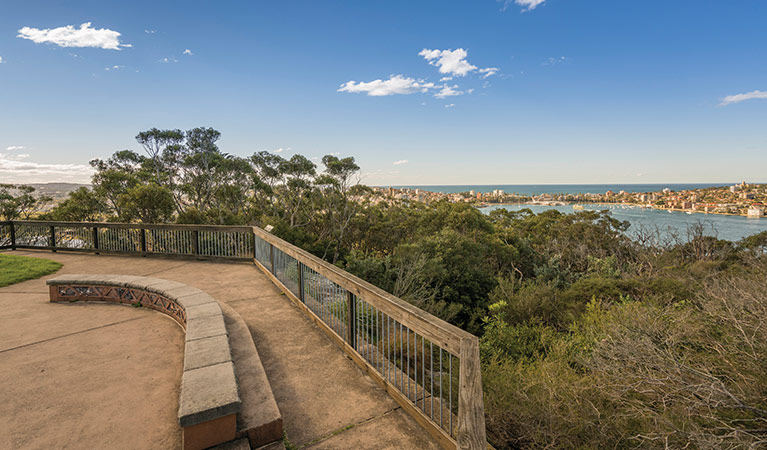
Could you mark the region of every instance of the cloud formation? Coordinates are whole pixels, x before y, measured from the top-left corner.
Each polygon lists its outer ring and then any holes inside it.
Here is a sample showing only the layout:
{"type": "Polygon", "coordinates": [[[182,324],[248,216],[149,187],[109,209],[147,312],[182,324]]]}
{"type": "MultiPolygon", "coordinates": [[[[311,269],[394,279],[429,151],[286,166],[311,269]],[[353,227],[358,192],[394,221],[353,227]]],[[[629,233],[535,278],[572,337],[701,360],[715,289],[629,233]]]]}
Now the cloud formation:
{"type": "Polygon", "coordinates": [[[410,161],[406,160],[398,160],[393,162],[393,165],[401,165],[406,164],[410,161]]]}
{"type": "Polygon", "coordinates": [[[92,28],[90,22],[82,23],[78,29],[71,25],[50,29],[41,29],[30,27],[24,27],[18,30],[19,33],[17,37],[30,40],[36,43],[51,43],[63,47],[90,47],[114,50],[121,50],[121,47],[132,47],[128,44],[122,44],[119,39],[120,33],[116,31],[104,28],[98,29],[92,28]]]}
{"type": "Polygon", "coordinates": [[[0,64],[4,63],[3,62],[3,59],[0,55],[0,64]]]}
{"type": "Polygon", "coordinates": [[[454,50],[438,50],[424,49],[418,54],[425,58],[430,64],[438,67],[440,73],[447,74],[454,76],[464,76],[468,73],[477,70],[477,66],[470,64],[466,59],[467,55],[467,51],[462,48],[454,50]]]}
{"type": "Polygon", "coordinates": [[[185,49],[183,52],[184,55],[191,55],[189,56],[193,55],[192,51],[189,49],[185,49]]]}
{"type": "Polygon", "coordinates": [[[480,78],[485,79],[495,74],[500,70],[497,68],[493,67],[489,67],[487,68],[479,69],[479,73],[483,74],[480,78]]]}
{"type": "Polygon", "coordinates": [[[544,3],[547,0],[504,0],[504,9],[506,9],[509,5],[513,3],[519,6],[523,7],[523,11],[529,11],[534,9],[538,6],[544,3]]]}
{"type": "Polygon", "coordinates": [[[731,104],[737,103],[748,100],[755,99],[767,99],[767,92],[758,90],[755,90],[750,92],[741,94],[731,95],[727,96],[721,101],[720,106],[725,106],[731,104]]]}
{"type": "Polygon", "coordinates": [[[450,86],[448,85],[444,85],[439,92],[434,95],[435,98],[445,98],[453,96],[461,95],[465,92],[458,90],[459,86],[457,85],[450,86]]]}
{"type": "Polygon", "coordinates": [[[363,82],[349,81],[341,85],[337,91],[339,92],[358,93],[367,93],[368,96],[385,96],[398,94],[402,94],[406,95],[418,92],[425,92],[435,87],[434,83],[429,82],[427,83],[422,80],[418,80],[400,75],[393,75],[387,80],[383,80],[379,79],[368,82],[363,82]]]}
{"type": "Polygon", "coordinates": [[[28,154],[10,155],[0,153],[0,179],[13,183],[53,182],[58,181],[87,182],[94,171],[89,165],[75,164],[51,164],[39,163],[28,161],[21,161],[31,156],[28,154]]]}
{"type": "Polygon", "coordinates": [[[6,151],[14,151],[23,150],[27,147],[21,146],[8,146],[10,147],[6,147],[6,151]]]}

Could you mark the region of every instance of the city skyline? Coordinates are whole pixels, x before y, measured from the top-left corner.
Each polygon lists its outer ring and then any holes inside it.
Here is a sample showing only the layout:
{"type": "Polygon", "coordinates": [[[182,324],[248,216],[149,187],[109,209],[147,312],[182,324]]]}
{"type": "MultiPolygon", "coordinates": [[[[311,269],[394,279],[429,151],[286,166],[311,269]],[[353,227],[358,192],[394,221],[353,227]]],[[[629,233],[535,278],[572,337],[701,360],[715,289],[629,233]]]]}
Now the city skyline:
{"type": "Polygon", "coordinates": [[[211,5],[201,2],[153,4],[141,1],[117,6],[81,0],[65,6],[43,1],[6,5],[0,27],[0,182],[89,182],[88,161],[125,149],[141,151],[133,136],[144,129],[210,126],[222,131],[221,150],[241,157],[266,149],[288,157],[297,152],[318,160],[324,153],[355,157],[362,170],[364,183],[374,185],[669,183],[763,181],[760,168],[767,164],[767,143],[762,126],[767,118],[767,60],[763,46],[767,33],[762,24],[767,5],[753,0],[726,5],[716,2],[568,2],[560,0],[473,1],[370,4],[298,2],[287,4],[211,5]]]}

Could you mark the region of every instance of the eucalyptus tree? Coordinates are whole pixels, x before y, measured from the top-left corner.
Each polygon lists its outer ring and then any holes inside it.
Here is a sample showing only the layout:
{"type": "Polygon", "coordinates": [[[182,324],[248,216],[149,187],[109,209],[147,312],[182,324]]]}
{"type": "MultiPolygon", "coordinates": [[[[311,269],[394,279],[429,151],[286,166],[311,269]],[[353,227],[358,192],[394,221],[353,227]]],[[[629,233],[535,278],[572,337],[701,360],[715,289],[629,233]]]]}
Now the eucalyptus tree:
{"type": "Polygon", "coordinates": [[[360,209],[362,204],[358,199],[351,199],[352,188],[358,187],[359,181],[357,175],[360,168],[355,162],[354,157],[339,158],[333,155],[325,155],[322,160],[325,170],[315,180],[319,195],[314,197],[317,203],[313,209],[316,217],[314,230],[320,241],[326,241],[322,258],[328,258],[332,250],[331,262],[336,262],[344,245],[344,240],[352,220],[360,209]]]}
{"type": "Polygon", "coordinates": [[[43,205],[53,200],[46,196],[34,196],[35,188],[27,185],[0,184],[0,217],[6,220],[27,219],[43,205]]]}

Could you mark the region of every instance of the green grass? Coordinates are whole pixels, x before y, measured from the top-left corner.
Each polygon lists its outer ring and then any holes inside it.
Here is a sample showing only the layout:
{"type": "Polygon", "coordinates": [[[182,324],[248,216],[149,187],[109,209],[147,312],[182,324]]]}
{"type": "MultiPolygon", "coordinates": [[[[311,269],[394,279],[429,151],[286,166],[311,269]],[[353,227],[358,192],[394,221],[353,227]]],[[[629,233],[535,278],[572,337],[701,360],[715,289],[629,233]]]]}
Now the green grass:
{"type": "Polygon", "coordinates": [[[38,278],[56,271],[63,265],[57,262],[45,259],[14,255],[0,254],[0,287],[6,286],[23,281],[38,278]]]}

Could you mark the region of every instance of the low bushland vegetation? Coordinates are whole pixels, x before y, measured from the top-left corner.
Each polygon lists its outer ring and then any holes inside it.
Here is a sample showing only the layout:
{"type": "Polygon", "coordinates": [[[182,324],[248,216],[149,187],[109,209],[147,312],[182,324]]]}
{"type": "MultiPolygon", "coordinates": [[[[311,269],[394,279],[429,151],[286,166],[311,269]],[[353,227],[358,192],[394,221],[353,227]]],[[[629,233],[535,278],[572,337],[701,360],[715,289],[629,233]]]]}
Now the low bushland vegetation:
{"type": "MultiPolygon", "coordinates": [[[[741,449],[767,447],[767,232],[735,242],[722,241],[703,223],[691,228],[684,237],[662,230],[633,229],[604,212],[585,211],[572,213],[497,210],[486,216],[470,205],[441,202],[427,205],[373,196],[371,189],[358,183],[358,167],[352,157],[324,156],[321,171],[310,158],[259,152],[247,158],[229,156],[217,148],[218,131],[201,128],[188,131],[152,129],[137,136],[147,155],[122,150],[106,160],[94,160],[93,188],[78,190],[44,217],[52,219],[272,225],[273,233],[455,325],[480,336],[488,438],[498,449],[649,448],[741,449]]],[[[24,216],[30,207],[28,197],[1,209],[7,217],[24,216]]]]}

